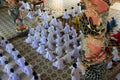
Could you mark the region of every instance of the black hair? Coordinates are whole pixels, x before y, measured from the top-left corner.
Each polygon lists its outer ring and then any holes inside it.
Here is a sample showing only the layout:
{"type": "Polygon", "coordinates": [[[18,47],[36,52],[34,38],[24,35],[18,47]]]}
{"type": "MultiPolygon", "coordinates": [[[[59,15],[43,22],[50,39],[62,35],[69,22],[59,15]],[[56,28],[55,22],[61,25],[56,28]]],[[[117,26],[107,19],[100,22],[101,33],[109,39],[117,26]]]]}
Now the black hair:
{"type": "Polygon", "coordinates": [[[74,9],[74,7],[71,7],[71,9],[74,9]]]}
{"type": "Polygon", "coordinates": [[[36,74],[34,77],[35,80],[38,80],[38,76],[36,74]]]}
{"type": "Polygon", "coordinates": [[[54,18],[54,16],[51,17],[54,18]]]}
{"type": "Polygon", "coordinates": [[[18,54],[17,57],[20,58],[21,58],[21,55],[18,54]]]}
{"type": "Polygon", "coordinates": [[[25,62],[25,66],[28,66],[28,62],[25,62]]]}
{"type": "Polygon", "coordinates": [[[6,44],[8,44],[8,41],[5,41],[6,44]]]}
{"type": "Polygon", "coordinates": [[[15,51],[15,48],[12,48],[12,51],[15,51]]]}
{"type": "Polygon", "coordinates": [[[5,60],[5,64],[8,64],[10,62],[6,61],[5,60]]]}
{"type": "Polygon", "coordinates": [[[0,57],[4,56],[2,55],[4,54],[0,54],[0,57]]]}
{"type": "Polygon", "coordinates": [[[67,9],[64,10],[67,11],[67,9]]]}
{"type": "Polygon", "coordinates": [[[13,74],[14,71],[13,67],[12,69],[11,67],[10,72],[12,72],[13,74]]]}
{"type": "Polygon", "coordinates": [[[3,40],[6,38],[2,37],[0,38],[3,40]]]}
{"type": "Polygon", "coordinates": [[[81,4],[77,3],[77,7],[78,6],[81,4]]]}
{"type": "Polygon", "coordinates": [[[74,68],[77,68],[77,64],[75,62],[73,65],[74,68]]]}
{"type": "Polygon", "coordinates": [[[37,74],[34,70],[32,74],[33,74],[33,76],[37,75],[37,74]]]}

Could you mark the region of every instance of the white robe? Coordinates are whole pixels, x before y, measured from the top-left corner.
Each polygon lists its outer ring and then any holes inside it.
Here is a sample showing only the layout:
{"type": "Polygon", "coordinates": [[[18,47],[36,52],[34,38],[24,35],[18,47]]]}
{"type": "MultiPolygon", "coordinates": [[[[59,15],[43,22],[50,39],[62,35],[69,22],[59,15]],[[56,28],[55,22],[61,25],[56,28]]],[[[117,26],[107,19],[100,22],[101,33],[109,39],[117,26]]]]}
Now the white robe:
{"type": "Polygon", "coordinates": [[[42,31],[42,27],[41,24],[38,23],[35,29],[39,32],[42,31]]]}
{"type": "Polygon", "coordinates": [[[1,56],[3,57],[0,57],[0,65],[4,66],[5,65],[5,61],[8,61],[9,59],[9,58],[5,56],[1,56]]]}
{"type": "Polygon", "coordinates": [[[36,31],[35,30],[34,38],[38,41],[39,41],[41,37],[40,36],[40,32],[36,31]]]}
{"type": "Polygon", "coordinates": [[[53,44],[53,42],[52,44],[49,40],[47,43],[48,49],[53,50],[54,50],[55,46],[53,44]]]}
{"type": "Polygon", "coordinates": [[[47,30],[43,28],[42,27],[41,36],[43,36],[47,37],[47,30]]]}
{"type": "Polygon", "coordinates": [[[34,47],[34,49],[37,48],[38,48],[38,42],[35,38],[31,45],[33,49],[34,47]]]}
{"type": "Polygon", "coordinates": [[[57,22],[56,18],[52,18],[50,22],[50,26],[57,26],[57,22]]]}
{"type": "Polygon", "coordinates": [[[107,65],[107,69],[111,69],[113,64],[113,62],[111,60],[107,65]]]}
{"type": "Polygon", "coordinates": [[[112,53],[113,55],[113,60],[116,61],[120,60],[120,57],[119,57],[117,48],[115,48],[112,53]]]}
{"type": "Polygon", "coordinates": [[[0,45],[0,46],[5,48],[6,44],[6,42],[5,44],[6,40],[1,40],[0,45]]]}
{"type": "Polygon", "coordinates": [[[45,45],[46,45],[47,41],[46,37],[44,35],[42,38],[41,36],[40,43],[40,44],[45,45]]]}
{"type": "Polygon", "coordinates": [[[27,65],[29,66],[25,66],[23,69],[23,71],[29,78],[31,76],[33,71],[31,65],[27,65]]]}
{"type": "Polygon", "coordinates": [[[74,68],[74,66],[71,72],[72,76],[71,75],[71,80],[80,80],[80,74],[81,70],[78,68],[74,68]]]}
{"type": "Polygon", "coordinates": [[[57,59],[57,61],[53,62],[52,65],[53,66],[57,68],[58,70],[63,69],[64,69],[65,66],[62,59],[57,59]]]}
{"type": "Polygon", "coordinates": [[[78,47],[74,47],[74,49],[70,52],[71,56],[73,56],[75,58],[79,58],[80,56],[79,51],[80,50],[76,48],[78,47]]]}
{"type": "Polygon", "coordinates": [[[120,73],[118,73],[115,78],[118,80],[120,80],[120,73]]]}
{"type": "Polygon", "coordinates": [[[32,35],[28,34],[28,36],[25,40],[26,43],[32,43],[33,39],[34,39],[32,35]]]}
{"type": "Polygon", "coordinates": [[[24,62],[25,64],[25,58],[23,57],[21,58],[20,58],[16,60],[16,64],[21,68],[24,68],[25,66],[24,62]]]}
{"type": "Polygon", "coordinates": [[[57,37],[56,41],[55,39],[56,45],[57,46],[61,46],[62,44],[62,39],[59,35],[59,37],[57,37]]]}
{"type": "Polygon", "coordinates": [[[70,53],[68,53],[61,58],[61,59],[65,60],[63,61],[69,64],[71,64],[72,61],[70,53]]]}
{"type": "Polygon", "coordinates": [[[62,56],[63,52],[63,47],[61,46],[57,46],[55,50],[55,52],[58,56],[62,56]]]}
{"type": "Polygon", "coordinates": [[[48,32],[51,33],[55,33],[55,31],[54,26],[50,26],[48,29],[48,32]]]}
{"type": "Polygon", "coordinates": [[[54,56],[52,51],[47,51],[47,53],[43,56],[50,61],[53,61],[55,58],[55,56],[54,56]]]}
{"type": "Polygon", "coordinates": [[[41,54],[45,54],[45,46],[40,44],[36,51],[37,53],[41,54]]]}
{"type": "Polygon", "coordinates": [[[57,29],[58,27],[61,31],[63,28],[63,26],[61,21],[59,19],[57,23],[57,29]]]}
{"type": "Polygon", "coordinates": [[[33,19],[34,18],[33,13],[32,11],[29,11],[27,15],[27,16],[29,19],[33,19]]]}
{"type": "Polygon", "coordinates": [[[52,43],[53,43],[54,39],[53,33],[49,33],[48,36],[47,40],[52,43]]]}
{"type": "Polygon", "coordinates": [[[65,24],[64,32],[65,34],[69,34],[70,30],[70,26],[67,24],[65,24]]]}
{"type": "Polygon", "coordinates": [[[39,16],[43,15],[42,14],[41,10],[39,9],[38,8],[35,12],[35,14],[37,14],[39,16]]]}
{"type": "Polygon", "coordinates": [[[81,9],[81,5],[79,6],[77,6],[76,10],[77,14],[80,14],[82,12],[81,9]]]}
{"type": "Polygon", "coordinates": [[[47,20],[49,16],[48,16],[47,12],[43,12],[42,16],[41,14],[41,18],[44,22],[45,21],[47,20]]]}
{"type": "Polygon", "coordinates": [[[35,29],[34,28],[30,28],[29,30],[29,34],[30,34],[34,35],[35,31],[35,29]]]}
{"type": "Polygon", "coordinates": [[[70,17],[68,13],[66,12],[68,11],[65,11],[62,17],[64,19],[69,19],[70,17]]]}
{"type": "Polygon", "coordinates": [[[9,75],[11,73],[10,70],[12,68],[14,68],[13,64],[11,63],[7,64],[4,66],[4,67],[3,71],[9,75]]]}
{"type": "Polygon", "coordinates": [[[26,2],[27,3],[23,2],[22,6],[19,8],[22,9],[24,8],[26,10],[30,10],[31,9],[29,4],[30,3],[26,2]]]}
{"type": "Polygon", "coordinates": [[[10,55],[12,51],[12,47],[13,49],[14,47],[11,43],[7,43],[9,44],[6,44],[6,53],[7,51],[10,55]]]}
{"type": "Polygon", "coordinates": [[[50,27],[48,25],[48,21],[43,21],[43,25],[41,25],[45,28],[46,28],[50,27]]]}
{"type": "Polygon", "coordinates": [[[17,50],[14,51],[12,51],[11,56],[12,54],[12,58],[16,61],[18,59],[17,55],[21,53],[17,50]]]}
{"type": "Polygon", "coordinates": [[[7,80],[20,80],[20,78],[18,74],[14,72],[15,73],[10,73],[9,75],[9,79],[7,80]]]}
{"type": "Polygon", "coordinates": [[[75,9],[71,9],[71,12],[70,13],[72,17],[75,17],[75,9]]]}

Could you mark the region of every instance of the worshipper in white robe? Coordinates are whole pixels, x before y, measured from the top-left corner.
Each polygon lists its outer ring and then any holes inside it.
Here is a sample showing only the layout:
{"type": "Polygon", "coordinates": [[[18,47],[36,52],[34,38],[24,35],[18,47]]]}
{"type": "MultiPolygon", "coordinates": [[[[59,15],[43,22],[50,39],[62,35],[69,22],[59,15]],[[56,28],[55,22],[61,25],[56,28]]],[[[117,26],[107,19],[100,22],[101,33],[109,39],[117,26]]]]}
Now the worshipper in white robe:
{"type": "Polygon", "coordinates": [[[45,36],[41,36],[40,40],[40,44],[45,45],[46,45],[47,41],[46,37],[45,36]]]}
{"type": "Polygon", "coordinates": [[[111,60],[107,65],[107,69],[112,69],[113,61],[111,60]]]}
{"type": "Polygon", "coordinates": [[[30,26],[29,29],[29,34],[34,35],[35,31],[35,29],[30,26]]]}
{"type": "Polygon", "coordinates": [[[56,42],[56,46],[60,46],[64,43],[62,43],[62,39],[58,34],[57,37],[55,41],[56,42]]]}
{"type": "Polygon", "coordinates": [[[45,54],[45,45],[39,44],[39,46],[36,50],[37,53],[41,54],[45,54]]]}
{"type": "Polygon", "coordinates": [[[52,32],[48,34],[47,40],[52,43],[54,42],[54,36],[52,32]]]}
{"type": "Polygon", "coordinates": [[[33,74],[33,76],[31,80],[41,80],[41,76],[40,78],[41,75],[36,73],[34,70],[32,74],[33,74]]]}
{"type": "Polygon", "coordinates": [[[75,37],[71,39],[70,42],[72,45],[77,45],[77,41],[76,37],[75,37]]]}
{"type": "Polygon", "coordinates": [[[55,33],[55,31],[54,26],[50,26],[48,29],[48,32],[51,33],[55,33]]]}
{"type": "Polygon", "coordinates": [[[48,22],[49,21],[44,20],[42,25],[45,29],[49,27],[48,22]]]}
{"type": "Polygon", "coordinates": [[[61,31],[63,29],[62,20],[61,22],[59,18],[57,22],[57,27],[55,28],[59,28],[61,31]]]}
{"type": "Polygon", "coordinates": [[[53,15],[52,18],[50,21],[50,26],[52,26],[56,27],[57,25],[57,21],[55,17],[53,15]]]}
{"type": "Polygon", "coordinates": [[[60,58],[62,56],[63,52],[63,47],[61,46],[57,46],[55,50],[55,54],[57,54],[60,58]]]}
{"type": "Polygon", "coordinates": [[[26,43],[32,43],[33,39],[34,39],[32,35],[30,34],[28,34],[28,36],[25,40],[26,43]]]}
{"type": "Polygon", "coordinates": [[[63,59],[65,63],[71,64],[72,60],[71,58],[71,54],[66,50],[66,53],[68,53],[61,58],[62,59],[63,59]]]}
{"type": "Polygon", "coordinates": [[[35,14],[39,16],[39,18],[42,14],[41,10],[42,9],[38,8],[37,9],[35,12],[35,14]]]}
{"type": "Polygon", "coordinates": [[[20,56],[22,55],[17,55],[18,59],[15,61],[16,63],[20,68],[22,71],[22,67],[23,69],[25,67],[24,62],[25,64],[25,58],[23,57],[20,56]]]}
{"type": "Polygon", "coordinates": [[[55,49],[55,45],[50,41],[48,39],[47,44],[48,49],[53,50],[55,49]]]}
{"type": "Polygon", "coordinates": [[[80,80],[80,78],[81,70],[78,68],[76,63],[74,63],[73,66],[71,73],[71,80],[80,80]]]}
{"type": "Polygon", "coordinates": [[[70,15],[73,17],[75,17],[75,11],[74,7],[71,7],[70,15]]]}
{"type": "Polygon", "coordinates": [[[76,11],[79,16],[82,11],[81,10],[81,4],[79,2],[77,5],[76,11]]]}
{"type": "Polygon", "coordinates": [[[55,57],[53,53],[53,52],[48,49],[46,49],[46,54],[43,56],[50,61],[54,61],[55,57]]]}
{"type": "Polygon", "coordinates": [[[69,34],[70,32],[70,27],[67,22],[66,24],[65,22],[64,32],[65,34],[69,34]]]}
{"type": "Polygon", "coordinates": [[[25,68],[24,66],[23,71],[29,78],[32,74],[33,70],[32,71],[32,66],[30,65],[26,62],[25,63],[25,68]]]}
{"type": "Polygon", "coordinates": [[[115,78],[117,79],[115,80],[120,80],[120,73],[118,73],[115,78]]]}
{"type": "Polygon", "coordinates": [[[14,46],[10,43],[7,41],[6,42],[6,47],[5,48],[7,53],[11,54],[12,50],[13,47],[14,49],[14,46]]]}
{"type": "Polygon", "coordinates": [[[0,50],[0,54],[3,54],[3,50],[1,48],[0,50]]]}
{"type": "Polygon", "coordinates": [[[15,73],[12,67],[10,70],[11,74],[10,72],[8,80],[21,80],[19,76],[16,72],[15,73]]]}
{"type": "Polygon", "coordinates": [[[40,18],[44,21],[47,21],[48,17],[49,17],[48,14],[44,9],[43,12],[43,13],[40,18]]]}
{"type": "Polygon", "coordinates": [[[31,45],[33,49],[34,47],[34,49],[38,48],[38,41],[35,37],[34,40],[33,40],[31,45]]]}
{"type": "Polygon", "coordinates": [[[57,29],[56,27],[55,34],[61,36],[61,31],[58,27],[57,29]]]}
{"type": "Polygon", "coordinates": [[[32,10],[29,10],[28,15],[27,13],[27,17],[30,19],[33,19],[34,18],[34,14],[32,10]]]}
{"type": "Polygon", "coordinates": [[[5,42],[8,41],[3,37],[1,37],[0,46],[5,48],[6,44],[5,42]]]}
{"type": "Polygon", "coordinates": [[[84,39],[84,35],[82,31],[80,29],[80,33],[78,37],[76,38],[82,40],[84,39]]]}
{"type": "Polygon", "coordinates": [[[52,63],[52,66],[56,67],[59,71],[60,70],[64,69],[65,66],[62,59],[58,56],[56,58],[57,60],[56,61],[52,63]]]}
{"type": "Polygon", "coordinates": [[[12,48],[12,52],[11,53],[12,57],[15,61],[19,58],[16,56],[20,54],[20,52],[14,48],[12,48]]]}
{"type": "Polygon", "coordinates": [[[38,21],[36,28],[35,27],[36,31],[41,32],[42,31],[42,27],[40,23],[38,21]]]}
{"type": "Polygon", "coordinates": [[[76,28],[75,30],[74,27],[71,27],[71,32],[70,32],[73,38],[76,38],[77,36],[76,28]]]}
{"type": "Polygon", "coordinates": [[[113,47],[113,52],[112,50],[113,57],[113,61],[115,61],[115,62],[120,60],[120,58],[118,54],[118,51],[116,47],[113,47]]]}
{"type": "Polygon", "coordinates": [[[66,41],[70,41],[70,39],[69,34],[64,34],[63,37],[64,43],[66,41]]]}
{"type": "Polygon", "coordinates": [[[5,56],[2,55],[4,54],[0,54],[0,64],[1,66],[5,66],[5,61],[9,61],[9,58],[5,56]]]}
{"type": "Polygon", "coordinates": [[[15,67],[12,65],[14,64],[7,62],[9,61],[5,61],[5,65],[3,71],[4,72],[9,75],[10,73],[10,69],[15,67]]]}
{"type": "Polygon", "coordinates": [[[74,49],[70,52],[71,56],[73,56],[75,58],[79,58],[80,57],[79,50],[76,45],[73,45],[74,49]]]}
{"type": "Polygon", "coordinates": [[[65,48],[68,52],[70,49],[70,41],[66,41],[65,39],[63,47],[64,47],[64,50],[65,48]]]}
{"type": "Polygon", "coordinates": [[[67,10],[66,8],[62,17],[64,19],[68,20],[70,17],[67,11],[67,10]]]}
{"type": "Polygon", "coordinates": [[[34,36],[34,40],[35,38],[38,42],[40,40],[41,36],[40,37],[40,32],[36,31],[35,30],[34,36]]]}
{"type": "Polygon", "coordinates": [[[27,1],[23,1],[21,2],[22,4],[19,9],[22,10],[20,9],[30,10],[30,6],[28,2],[27,1]]]}
{"type": "Polygon", "coordinates": [[[47,30],[44,28],[42,28],[41,34],[42,38],[43,36],[47,37],[47,30]]]}

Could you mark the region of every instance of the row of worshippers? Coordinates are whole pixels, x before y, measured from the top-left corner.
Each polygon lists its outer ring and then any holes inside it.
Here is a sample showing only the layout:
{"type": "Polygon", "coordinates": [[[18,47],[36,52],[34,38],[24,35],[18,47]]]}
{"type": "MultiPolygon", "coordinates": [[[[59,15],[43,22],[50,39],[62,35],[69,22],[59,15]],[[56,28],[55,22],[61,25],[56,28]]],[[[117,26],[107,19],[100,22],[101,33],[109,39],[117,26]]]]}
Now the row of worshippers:
{"type": "Polygon", "coordinates": [[[61,62],[59,61],[60,59],[62,63],[63,61],[63,60],[67,63],[71,64],[71,56],[75,57],[73,58],[78,58],[80,56],[79,52],[80,52],[82,47],[82,43],[81,40],[84,36],[81,30],[79,36],[76,31],[73,27],[71,27],[66,23],[65,27],[63,29],[62,22],[60,22],[60,26],[58,21],[57,24],[53,23],[54,21],[52,23],[52,19],[50,22],[50,27],[48,26],[49,27],[44,27],[44,25],[39,24],[35,27],[37,28],[30,28],[28,36],[25,40],[25,42],[30,44],[35,50],[36,48],[36,50],[38,54],[42,54],[45,58],[51,61],[55,61],[53,60],[57,59],[57,62],[52,64],[55,66],[56,63],[61,62]],[[67,53],[68,54],[63,54],[63,53],[67,53]],[[56,55],[58,56],[55,56],[56,55]],[[66,56],[63,56],[64,55],[66,56]],[[64,57],[61,57],[62,56],[64,57]]]}
{"type": "MultiPolygon", "coordinates": [[[[1,37],[2,40],[0,42],[0,46],[4,48],[6,52],[10,54],[10,55],[18,66],[19,66],[20,70],[24,73],[29,77],[32,76],[33,72],[36,72],[34,71],[33,71],[32,66],[26,62],[25,58],[21,56],[19,51],[15,49],[13,45],[11,44],[13,43],[9,43],[8,40],[7,40],[3,37],[1,37]]],[[[2,66],[4,68],[3,71],[4,72],[8,75],[9,75],[9,79],[7,80],[20,80],[19,74],[18,76],[16,72],[14,72],[14,65],[13,64],[9,62],[9,58],[8,58],[5,56],[4,56],[2,52],[3,52],[1,49],[0,58],[0,66],[2,66]]],[[[39,76],[37,75],[33,75],[32,79],[30,80],[41,80],[40,78],[40,74],[39,76]]]]}

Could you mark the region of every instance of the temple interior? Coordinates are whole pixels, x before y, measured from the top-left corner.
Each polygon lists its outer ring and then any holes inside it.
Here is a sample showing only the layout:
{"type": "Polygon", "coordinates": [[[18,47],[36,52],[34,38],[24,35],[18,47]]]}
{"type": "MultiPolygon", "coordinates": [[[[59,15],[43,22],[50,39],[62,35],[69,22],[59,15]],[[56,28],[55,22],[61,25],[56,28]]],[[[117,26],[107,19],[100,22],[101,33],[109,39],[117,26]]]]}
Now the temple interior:
{"type": "Polygon", "coordinates": [[[0,0],[0,80],[120,80],[120,0],[0,0]]]}

